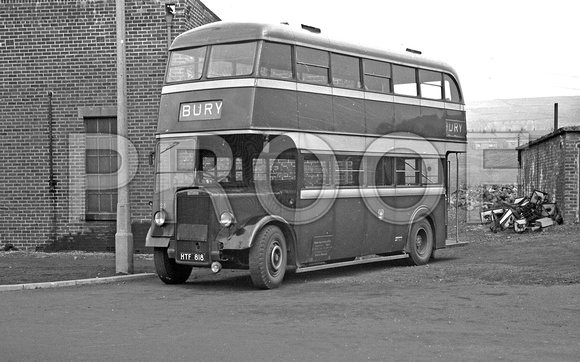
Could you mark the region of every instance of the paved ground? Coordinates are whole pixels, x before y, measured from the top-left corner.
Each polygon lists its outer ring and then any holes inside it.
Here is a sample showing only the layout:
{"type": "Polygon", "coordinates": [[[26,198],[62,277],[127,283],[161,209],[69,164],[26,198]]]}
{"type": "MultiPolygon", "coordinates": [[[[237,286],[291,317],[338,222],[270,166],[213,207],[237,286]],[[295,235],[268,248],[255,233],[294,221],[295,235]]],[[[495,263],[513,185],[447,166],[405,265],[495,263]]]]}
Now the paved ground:
{"type": "MultiPolygon", "coordinates": [[[[407,283],[424,279],[447,283],[459,282],[476,283],[495,283],[507,285],[521,284],[526,285],[563,285],[580,283],[580,225],[557,225],[540,232],[528,232],[518,235],[511,230],[495,233],[491,232],[488,227],[476,224],[463,226],[461,235],[472,243],[467,247],[437,252],[437,256],[442,256],[441,262],[432,263],[424,268],[400,268],[393,271],[390,276],[393,280],[407,283]]],[[[80,279],[110,277],[116,275],[114,253],[89,253],[81,252],[53,253],[10,251],[0,253],[0,285],[45,282],[80,279]]],[[[134,273],[150,273],[154,272],[152,255],[135,254],[134,259],[134,273]]],[[[194,271],[192,278],[200,271],[194,271]]]]}
{"type": "MultiPolygon", "coordinates": [[[[154,276],[133,280],[123,280],[97,285],[1,292],[0,341],[4,360],[150,360],[171,359],[261,361],[309,361],[318,360],[347,361],[428,360],[575,361],[580,354],[580,226],[556,226],[537,233],[517,234],[509,231],[494,233],[477,224],[468,230],[473,241],[470,246],[438,252],[436,260],[424,267],[404,267],[399,263],[389,262],[295,275],[286,278],[281,288],[270,291],[254,290],[247,272],[225,270],[215,276],[206,270],[196,270],[185,285],[165,286],[154,276]]],[[[49,273],[45,264],[40,272],[35,266],[52,259],[53,270],[99,269],[102,279],[114,265],[114,259],[99,255],[76,253],[49,255],[30,253],[3,253],[0,259],[1,270],[25,269],[28,275],[49,273]]],[[[140,256],[138,271],[150,271],[153,266],[149,256],[140,256]]],[[[15,283],[21,278],[17,272],[9,279],[15,283]]]]}

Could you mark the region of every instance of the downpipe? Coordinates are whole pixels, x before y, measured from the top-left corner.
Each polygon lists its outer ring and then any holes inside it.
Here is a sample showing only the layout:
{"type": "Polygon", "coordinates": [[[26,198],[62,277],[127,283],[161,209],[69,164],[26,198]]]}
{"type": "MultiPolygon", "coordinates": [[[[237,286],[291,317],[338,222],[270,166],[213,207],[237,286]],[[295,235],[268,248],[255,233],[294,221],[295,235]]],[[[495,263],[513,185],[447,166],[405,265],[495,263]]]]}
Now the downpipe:
{"type": "Polygon", "coordinates": [[[578,142],[577,144],[576,142],[577,156],[576,162],[577,166],[577,196],[576,217],[576,224],[580,223],[580,142],[578,142]]]}
{"type": "Polygon", "coordinates": [[[52,99],[53,95],[53,91],[48,91],[47,95],[48,97],[48,134],[49,180],[48,179],[49,187],[49,195],[51,203],[51,214],[50,233],[49,238],[52,243],[56,242],[57,234],[57,207],[56,188],[57,182],[54,176],[54,149],[53,144],[54,140],[53,129],[53,104],[52,99]]]}

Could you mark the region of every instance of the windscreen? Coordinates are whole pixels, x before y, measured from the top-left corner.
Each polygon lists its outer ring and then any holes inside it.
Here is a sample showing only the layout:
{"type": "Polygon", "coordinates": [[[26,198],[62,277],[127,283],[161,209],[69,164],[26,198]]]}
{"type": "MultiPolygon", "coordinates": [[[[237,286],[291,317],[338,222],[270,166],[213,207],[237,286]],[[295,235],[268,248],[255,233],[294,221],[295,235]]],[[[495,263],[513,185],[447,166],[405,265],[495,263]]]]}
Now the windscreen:
{"type": "Polygon", "coordinates": [[[169,83],[192,80],[199,80],[202,75],[204,64],[206,51],[206,47],[199,47],[190,49],[171,51],[168,69],[167,71],[166,82],[169,83]]]}
{"type": "Polygon", "coordinates": [[[156,152],[156,192],[160,192],[198,186],[214,186],[218,185],[224,189],[236,189],[253,190],[257,182],[279,183],[284,182],[295,183],[296,179],[295,151],[273,152],[269,146],[265,147],[268,143],[262,135],[232,135],[222,136],[208,135],[188,138],[167,139],[159,141],[156,152]]]}

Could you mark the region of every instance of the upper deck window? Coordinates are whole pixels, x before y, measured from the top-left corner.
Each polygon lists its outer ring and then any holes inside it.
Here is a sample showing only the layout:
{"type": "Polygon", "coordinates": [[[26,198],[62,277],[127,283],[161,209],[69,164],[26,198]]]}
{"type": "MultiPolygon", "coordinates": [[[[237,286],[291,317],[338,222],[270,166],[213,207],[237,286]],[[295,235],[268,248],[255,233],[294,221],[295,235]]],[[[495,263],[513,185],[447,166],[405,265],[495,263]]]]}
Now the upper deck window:
{"type": "Polygon", "coordinates": [[[364,85],[366,90],[379,92],[384,93],[391,93],[391,64],[389,63],[366,59],[363,59],[364,75],[364,85]]]}
{"type": "Polygon", "coordinates": [[[292,66],[292,49],[290,45],[267,42],[264,42],[262,46],[260,61],[260,76],[264,77],[282,79],[293,79],[292,66]]]}
{"type": "Polygon", "coordinates": [[[349,88],[353,88],[357,89],[361,87],[359,58],[335,54],[331,54],[332,74],[333,85],[338,87],[349,88]]]}
{"type": "Polygon", "coordinates": [[[422,98],[438,99],[443,99],[442,77],[442,73],[419,69],[419,75],[421,94],[422,98]]]}
{"type": "Polygon", "coordinates": [[[329,56],[328,52],[302,47],[296,47],[297,65],[297,75],[299,80],[305,82],[321,84],[328,84],[329,76],[329,56]]]}
{"type": "Polygon", "coordinates": [[[462,98],[461,99],[461,94],[459,90],[459,86],[453,78],[446,74],[444,74],[444,84],[445,100],[448,100],[454,102],[461,102],[462,98]]]}
{"type": "Polygon", "coordinates": [[[393,75],[394,93],[403,95],[414,96],[418,96],[417,91],[417,85],[416,72],[415,68],[397,65],[393,65],[393,75]]]}
{"type": "Polygon", "coordinates": [[[256,54],[257,42],[251,42],[247,43],[214,45],[211,50],[209,60],[207,78],[229,77],[238,76],[251,75],[253,72],[253,67],[256,54]]]}
{"type": "Polygon", "coordinates": [[[169,65],[166,78],[166,82],[170,83],[175,82],[200,79],[202,75],[206,51],[206,47],[172,51],[170,55],[169,65]]]}

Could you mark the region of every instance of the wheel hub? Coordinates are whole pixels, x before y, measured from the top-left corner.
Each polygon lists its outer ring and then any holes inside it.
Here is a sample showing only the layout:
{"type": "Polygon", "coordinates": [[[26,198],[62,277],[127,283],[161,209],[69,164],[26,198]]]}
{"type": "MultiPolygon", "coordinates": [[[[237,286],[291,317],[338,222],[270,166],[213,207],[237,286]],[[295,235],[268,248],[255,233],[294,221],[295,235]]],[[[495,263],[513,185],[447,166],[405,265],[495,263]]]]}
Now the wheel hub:
{"type": "Polygon", "coordinates": [[[281,269],[282,263],[282,251],[281,246],[277,244],[272,246],[272,248],[270,252],[270,265],[272,269],[272,271],[276,272],[281,269]]]}

